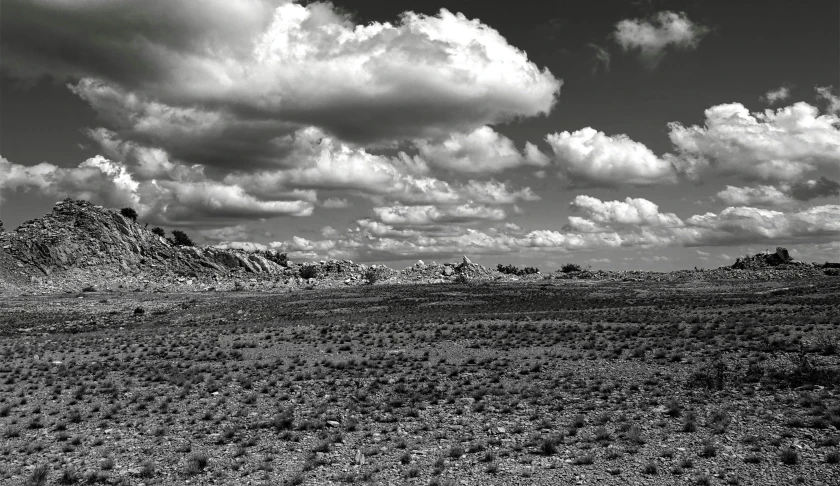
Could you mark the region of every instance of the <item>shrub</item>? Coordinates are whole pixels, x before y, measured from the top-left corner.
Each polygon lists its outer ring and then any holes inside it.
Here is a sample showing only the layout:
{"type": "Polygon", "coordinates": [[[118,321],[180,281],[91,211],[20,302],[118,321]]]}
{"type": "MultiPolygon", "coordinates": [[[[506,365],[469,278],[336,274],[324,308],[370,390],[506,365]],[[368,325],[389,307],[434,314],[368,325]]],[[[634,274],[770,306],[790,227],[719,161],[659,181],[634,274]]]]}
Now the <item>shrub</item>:
{"type": "Polygon", "coordinates": [[[31,474],[24,484],[27,486],[41,486],[47,484],[48,472],[48,467],[45,463],[34,468],[31,474]]]}
{"type": "Polygon", "coordinates": [[[799,458],[798,454],[795,449],[791,448],[783,450],[780,456],[782,463],[786,465],[794,465],[799,462],[799,458]]]}
{"type": "Polygon", "coordinates": [[[171,243],[177,246],[186,246],[190,247],[195,246],[194,242],[191,239],[186,233],[180,230],[172,230],[172,238],[171,243]]]}
{"type": "Polygon", "coordinates": [[[154,234],[161,237],[165,237],[165,232],[163,228],[155,226],[151,231],[154,234]]]}
{"type": "Polygon", "coordinates": [[[568,263],[564,265],[560,268],[563,273],[581,272],[581,268],[580,265],[572,263],[568,263]]]}
{"type": "Polygon", "coordinates": [[[369,284],[373,284],[377,282],[379,279],[378,273],[376,268],[371,267],[367,269],[365,274],[365,278],[369,284]]]}
{"type": "Polygon", "coordinates": [[[300,268],[299,273],[301,277],[305,279],[316,278],[318,275],[318,268],[314,265],[305,265],[300,268]]]}
{"type": "Polygon", "coordinates": [[[196,475],[202,473],[206,467],[209,459],[207,455],[202,453],[192,453],[187,460],[186,472],[190,475],[196,475]]]}
{"type": "Polygon", "coordinates": [[[136,222],[136,221],[138,217],[137,211],[130,207],[125,207],[120,210],[120,214],[126,218],[131,219],[131,220],[136,222]]]}
{"type": "Polygon", "coordinates": [[[515,266],[511,265],[507,265],[497,264],[497,270],[501,273],[515,275],[520,276],[532,274],[535,274],[539,272],[538,268],[534,267],[525,267],[521,269],[515,266]]]}

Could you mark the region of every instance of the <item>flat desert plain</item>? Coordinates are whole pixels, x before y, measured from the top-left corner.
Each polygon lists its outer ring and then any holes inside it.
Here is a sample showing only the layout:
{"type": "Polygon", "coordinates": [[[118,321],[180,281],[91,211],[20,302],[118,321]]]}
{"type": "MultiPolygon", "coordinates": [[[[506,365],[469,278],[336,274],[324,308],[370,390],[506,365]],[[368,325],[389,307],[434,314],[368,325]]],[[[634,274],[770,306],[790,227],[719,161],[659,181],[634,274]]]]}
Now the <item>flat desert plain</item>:
{"type": "Polygon", "coordinates": [[[827,277],[787,281],[643,282],[554,281],[509,284],[381,285],[281,293],[207,292],[189,294],[89,293],[3,298],[0,305],[0,480],[4,484],[414,484],[418,485],[569,484],[840,484],[840,279],[827,277]]]}

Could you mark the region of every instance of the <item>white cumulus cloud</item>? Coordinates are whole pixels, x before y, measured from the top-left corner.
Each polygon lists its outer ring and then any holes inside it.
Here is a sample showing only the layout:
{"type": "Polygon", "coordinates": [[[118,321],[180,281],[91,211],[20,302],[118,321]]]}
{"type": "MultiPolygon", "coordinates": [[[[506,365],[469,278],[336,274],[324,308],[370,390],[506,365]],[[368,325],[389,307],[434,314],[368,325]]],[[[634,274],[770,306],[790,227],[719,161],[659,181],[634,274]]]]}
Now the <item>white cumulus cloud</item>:
{"type": "Polygon", "coordinates": [[[736,175],[748,180],[789,181],[800,179],[807,173],[820,169],[837,170],[840,166],[840,118],[832,114],[820,114],[817,108],[803,102],[774,110],[752,113],[739,102],[713,106],[705,111],[705,125],[688,127],[676,122],[669,124],[669,136],[678,153],[675,162],[684,171],[696,177],[711,166],[718,172],[725,175],[736,175]]]}
{"type": "Polygon", "coordinates": [[[563,175],[574,183],[584,186],[599,186],[614,187],[621,184],[645,185],[676,182],[676,175],[670,162],[657,156],[643,144],[635,141],[624,135],[609,136],[592,128],[588,127],[574,132],[565,131],[548,135],[546,140],[554,152],[554,164],[563,175]]]}
{"type": "Polygon", "coordinates": [[[692,21],[682,12],[661,11],[644,19],[626,19],[617,23],[612,36],[616,43],[625,51],[638,51],[640,58],[650,68],[656,67],[669,49],[691,50],[696,48],[703,37],[709,32],[708,28],[692,21]]]}

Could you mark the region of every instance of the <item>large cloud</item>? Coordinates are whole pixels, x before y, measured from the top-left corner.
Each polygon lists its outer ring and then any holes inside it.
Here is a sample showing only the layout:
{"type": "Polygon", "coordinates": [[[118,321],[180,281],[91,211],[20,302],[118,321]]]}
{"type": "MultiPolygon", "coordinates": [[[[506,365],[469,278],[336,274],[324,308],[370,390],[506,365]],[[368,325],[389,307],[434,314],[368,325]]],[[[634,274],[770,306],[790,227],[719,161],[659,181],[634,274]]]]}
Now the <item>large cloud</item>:
{"type": "Polygon", "coordinates": [[[396,24],[375,22],[360,26],[327,3],[266,2],[253,0],[232,3],[215,0],[189,3],[79,0],[8,1],[3,4],[2,28],[3,68],[20,76],[50,75],[81,80],[72,89],[105,116],[106,121],[122,138],[166,148],[174,158],[202,164],[243,167],[277,163],[278,153],[271,141],[304,126],[316,126],[347,140],[367,142],[441,137],[453,132],[467,132],[488,124],[550,112],[562,82],[529,61],[525,53],[510,45],[498,32],[476,20],[444,10],[433,16],[405,12],[396,24]]]}
{"type": "Polygon", "coordinates": [[[542,167],[548,163],[548,159],[534,145],[527,143],[525,153],[520,152],[515,146],[512,140],[496,132],[490,127],[485,126],[468,133],[455,133],[440,142],[432,142],[418,139],[415,143],[419,151],[419,157],[431,164],[458,172],[475,173],[491,173],[528,164],[542,167]]]}
{"type": "Polygon", "coordinates": [[[807,201],[814,199],[840,196],[840,183],[823,176],[816,179],[802,180],[793,184],[783,183],[778,186],[762,185],[750,187],[742,187],[727,185],[725,189],[717,193],[716,197],[727,204],[748,206],[752,205],[775,206],[791,206],[800,201],[807,201]]]}
{"type": "Polygon", "coordinates": [[[683,224],[682,220],[673,213],[661,213],[657,204],[642,198],[627,198],[623,201],[604,201],[587,195],[579,195],[572,201],[571,206],[574,210],[581,211],[587,215],[590,220],[603,224],[616,225],[661,226],[677,227],[683,224]]]}
{"type": "Polygon", "coordinates": [[[717,214],[711,213],[692,216],[685,222],[696,229],[696,233],[689,243],[695,245],[728,245],[740,243],[769,242],[783,242],[806,238],[836,238],[840,232],[840,205],[823,205],[788,213],[772,210],[749,207],[729,207],[717,214]]]}
{"type": "Polygon", "coordinates": [[[487,204],[511,204],[521,200],[533,200],[537,198],[529,188],[515,190],[505,183],[493,180],[485,181],[471,180],[464,183],[450,182],[426,175],[429,170],[424,160],[401,153],[393,157],[377,155],[341,142],[315,128],[299,130],[282,142],[288,146],[288,158],[295,161],[296,167],[242,174],[232,174],[224,178],[225,182],[247,188],[251,193],[266,197],[279,190],[292,188],[352,191],[362,196],[376,197],[407,204],[460,204],[472,201],[487,204]]]}
{"type": "Polygon", "coordinates": [[[725,189],[720,191],[715,196],[726,204],[744,206],[756,205],[777,206],[784,206],[789,205],[793,202],[790,196],[784,191],[776,187],[768,185],[761,185],[753,187],[743,187],[727,185],[725,189]]]}
{"type": "Polygon", "coordinates": [[[463,223],[482,220],[499,221],[505,219],[506,213],[503,209],[479,205],[466,204],[457,206],[452,206],[441,208],[429,205],[423,206],[399,206],[377,207],[373,208],[373,212],[380,221],[389,225],[421,226],[444,223],[463,223]]]}
{"type": "Polygon", "coordinates": [[[248,193],[241,186],[216,182],[204,177],[200,170],[192,172],[187,179],[163,179],[135,180],[123,165],[100,156],[96,156],[83,162],[74,168],[62,168],[45,163],[30,167],[22,166],[0,157],[0,189],[23,190],[36,189],[43,194],[58,197],[70,197],[89,200],[109,206],[134,206],[146,221],[157,224],[176,225],[216,225],[248,219],[257,219],[282,216],[309,216],[313,209],[312,203],[302,200],[261,200],[248,193]]]}
{"type": "Polygon", "coordinates": [[[831,169],[836,171],[840,163],[840,118],[832,114],[820,114],[817,108],[806,103],[800,102],[787,107],[752,114],[743,104],[735,103],[713,106],[705,111],[706,125],[686,127],[676,122],[669,124],[669,136],[678,153],[674,160],[685,172],[697,176],[711,166],[722,174],[736,175],[749,180],[789,181],[800,179],[807,173],[821,169],[831,169]]]}
{"type": "Polygon", "coordinates": [[[609,136],[592,128],[588,127],[571,133],[567,131],[548,135],[546,140],[554,152],[555,164],[562,175],[575,184],[583,186],[598,186],[615,187],[621,184],[644,185],[675,182],[676,175],[670,162],[657,156],[643,144],[634,141],[625,135],[609,136]]]}
{"type": "Polygon", "coordinates": [[[616,43],[626,51],[637,50],[642,61],[650,68],[655,68],[669,49],[677,49],[686,50],[695,49],[702,38],[708,33],[709,29],[693,22],[683,13],[678,13],[667,11],[663,11],[644,19],[626,19],[617,23],[612,36],[616,43]]]}
{"type": "Polygon", "coordinates": [[[21,166],[0,156],[0,192],[4,190],[22,190],[26,191],[34,189],[45,195],[62,198],[69,197],[91,200],[105,205],[118,207],[135,205],[138,201],[137,191],[139,185],[131,176],[123,166],[100,156],[85,160],[75,168],[61,168],[49,163],[41,163],[34,166],[21,166]]]}

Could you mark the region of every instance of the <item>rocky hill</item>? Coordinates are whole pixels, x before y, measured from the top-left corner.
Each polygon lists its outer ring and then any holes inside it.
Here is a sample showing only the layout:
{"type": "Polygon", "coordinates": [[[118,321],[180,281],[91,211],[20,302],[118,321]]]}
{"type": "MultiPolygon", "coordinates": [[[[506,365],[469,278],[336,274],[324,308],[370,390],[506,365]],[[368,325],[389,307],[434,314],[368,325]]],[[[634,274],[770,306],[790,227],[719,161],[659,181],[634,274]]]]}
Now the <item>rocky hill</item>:
{"type": "Polygon", "coordinates": [[[178,246],[117,211],[82,201],[67,199],[57,203],[50,214],[24,223],[13,231],[5,232],[0,225],[0,293],[33,292],[37,293],[90,290],[235,290],[366,284],[371,283],[427,283],[507,278],[497,272],[473,263],[466,256],[460,264],[426,264],[420,262],[400,272],[381,265],[368,266],[347,260],[310,263],[290,263],[284,255],[272,250],[255,252],[209,247],[178,246]]]}

